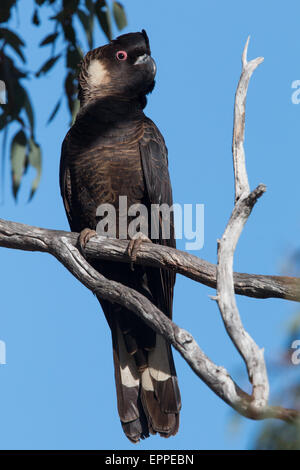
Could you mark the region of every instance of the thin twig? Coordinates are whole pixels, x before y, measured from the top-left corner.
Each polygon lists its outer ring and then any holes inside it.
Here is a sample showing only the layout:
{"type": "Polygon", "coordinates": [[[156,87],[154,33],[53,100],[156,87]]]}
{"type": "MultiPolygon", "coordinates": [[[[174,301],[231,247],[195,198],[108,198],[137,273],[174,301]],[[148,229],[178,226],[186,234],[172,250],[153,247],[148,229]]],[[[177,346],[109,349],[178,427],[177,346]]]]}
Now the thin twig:
{"type": "Polygon", "coordinates": [[[245,117],[245,111],[247,91],[250,78],[256,68],[265,60],[261,57],[254,59],[247,63],[247,54],[250,37],[248,37],[242,55],[242,71],[235,96],[234,115],[233,137],[232,148],[233,160],[235,179],[235,199],[236,201],[243,196],[247,196],[250,192],[250,190],[246,168],[245,162],[244,143],[245,117]]]}

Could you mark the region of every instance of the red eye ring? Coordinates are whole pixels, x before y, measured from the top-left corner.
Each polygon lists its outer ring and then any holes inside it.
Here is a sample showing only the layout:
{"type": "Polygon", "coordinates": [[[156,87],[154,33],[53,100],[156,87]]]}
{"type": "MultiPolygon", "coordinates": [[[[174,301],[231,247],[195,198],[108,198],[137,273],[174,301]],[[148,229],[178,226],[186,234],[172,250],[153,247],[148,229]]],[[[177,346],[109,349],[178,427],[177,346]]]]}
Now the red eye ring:
{"type": "Polygon", "coordinates": [[[127,52],[123,50],[121,50],[116,53],[116,58],[121,61],[125,61],[127,58],[127,52]]]}

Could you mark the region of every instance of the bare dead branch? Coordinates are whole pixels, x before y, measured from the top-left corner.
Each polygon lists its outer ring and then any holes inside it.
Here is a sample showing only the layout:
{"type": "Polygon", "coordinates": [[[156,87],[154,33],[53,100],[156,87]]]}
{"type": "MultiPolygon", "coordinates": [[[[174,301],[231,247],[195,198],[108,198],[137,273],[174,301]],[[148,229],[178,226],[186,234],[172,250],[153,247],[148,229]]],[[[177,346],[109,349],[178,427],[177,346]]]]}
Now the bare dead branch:
{"type": "MultiPolygon", "coordinates": [[[[94,293],[105,299],[119,304],[134,312],[158,333],[164,336],[179,352],[197,375],[224,401],[241,414],[251,419],[277,418],[287,422],[294,422],[300,420],[300,411],[268,406],[266,402],[267,396],[263,369],[250,362],[244,342],[250,342],[245,331],[241,342],[237,337],[234,328],[238,331],[241,325],[239,317],[235,318],[235,324],[232,332],[226,311],[224,315],[224,321],[238,349],[246,360],[250,378],[254,386],[253,396],[246,394],[232,379],[226,369],[213,363],[203,352],[190,333],[175,324],[144,296],[136,291],[119,283],[107,279],[89,265],[87,259],[92,258],[108,259],[112,261],[129,263],[130,259],[126,253],[127,241],[96,237],[89,241],[86,247],[85,258],[77,248],[78,234],[60,231],[43,229],[0,219],[0,246],[9,248],[50,253],[60,262],[83,284],[94,293]]],[[[254,69],[254,63],[247,69],[246,46],[243,56],[243,71],[238,89],[235,110],[235,126],[233,148],[236,176],[236,205],[223,238],[226,247],[221,242],[219,246],[219,254],[221,258],[218,275],[218,300],[222,305],[222,281],[220,286],[219,279],[224,273],[233,297],[233,287],[236,293],[259,298],[274,297],[300,301],[300,280],[296,278],[242,274],[232,274],[232,257],[239,234],[257,199],[266,189],[261,185],[250,194],[246,170],[239,166],[239,156],[243,150],[245,96],[241,92],[240,83],[246,93],[249,79],[254,69]],[[225,255],[230,249],[230,243],[232,252],[227,259],[227,264],[222,265],[222,250],[225,248],[225,255]],[[227,246],[225,241],[228,236],[233,238],[227,246]]],[[[143,265],[172,270],[211,287],[217,287],[216,266],[187,253],[174,249],[152,244],[144,244],[138,252],[136,262],[143,265]]],[[[260,361],[260,351],[254,347],[255,358],[260,361]]],[[[232,313],[232,298],[229,304],[225,304],[225,309],[230,308],[232,313]]],[[[241,158],[244,163],[244,153],[241,158]]]]}
{"type": "MultiPolygon", "coordinates": [[[[211,361],[200,348],[190,333],[175,324],[145,297],[136,291],[121,284],[107,279],[94,269],[76,248],[78,235],[73,233],[35,228],[28,226],[0,220],[0,246],[25,250],[46,252],[51,254],[59,261],[88,289],[111,302],[115,302],[133,311],[157,332],[165,337],[179,352],[199,378],[205,382],[217,395],[229,405],[245,416],[252,419],[263,419],[262,414],[258,415],[248,406],[251,402],[251,397],[241,390],[231,377],[225,368],[218,366],[211,361]]],[[[264,410],[265,417],[272,417],[287,421],[294,421],[300,418],[300,413],[294,410],[290,410],[278,407],[269,407],[264,410]]]]}
{"type": "Polygon", "coordinates": [[[250,37],[248,37],[242,56],[242,71],[236,92],[234,110],[234,121],[233,136],[232,149],[235,180],[235,199],[236,201],[243,196],[247,196],[250,192],[250,190],[246,168],[245,160],[244,145],[245,113],[246,99],[249,82],[254,71],[264,59],[261,57],[254,59],[247,63],[247,54],[250,37]]]}
{"type": "MultiPolygon", "coordinates": [[[[137,254],[136,264],[172,270],[206,286],[216,289],[216,265],[188,253],[159,245],[151,244],[142,244],[137,254]]],[[[235,293],[241,295],[260,299],[271,298],[278,298],[295,301],[300,301],[300,279],[295,277],[274,276],[240,273],[234,273],[235,293]]],[[[70,232],[46,229],[0,219],[0,246],[10,248],[31,251],[47,252],[47,244],[43,241],[56,237],[64,236],[76,247],[79,234],[70,232]]],[[[98,236],[91,239],[86,246],[85,254],[88,259],[94,258],[127,263],[131,262],[126,253],[128,241],[106,238],[98,236]]]]}
{"type": "Polygon", "coordinates": [[[267,189],[264,185],[260,185],[250,193],[245,161],[244,144],[245,108],[248,85],[253,72],[264,59],[260,58],[247,62],[247,52],[249,41],[248,37],[242,57],[242,71],[235,98],[235,109],[233,147],[233,153],[235,184],[235,206],[223,235],[218,245],[217,290],[217,300],[226,330],[245,363],[247,368],[249,379],[253,386],[252,399],[248,406],[255,410],[257,416],[263,414],[268,405],[269,391],[269,385],[267,372],[262,349],[260,349],[250,335],[244,329],[235,300],[233,273],[233,263],[234,253],[241,233],[254,205],[267,189]]]}

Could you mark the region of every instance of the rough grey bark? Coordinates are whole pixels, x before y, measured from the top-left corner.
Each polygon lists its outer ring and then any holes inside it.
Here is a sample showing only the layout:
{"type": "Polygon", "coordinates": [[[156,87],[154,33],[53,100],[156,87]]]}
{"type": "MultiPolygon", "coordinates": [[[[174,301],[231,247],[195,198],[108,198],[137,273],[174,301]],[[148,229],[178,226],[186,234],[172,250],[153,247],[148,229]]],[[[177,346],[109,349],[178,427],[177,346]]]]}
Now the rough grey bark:
{"type": "MultiPolygon", "coordinates": [[[[136,264],[172,270],[206,286],[216,289],[216,265],[188,253],[159,245],[143,243],[137,253],[136,264]]],[[[300,301],[300,279],[295,277],[276,276],[240,273],[234,273],[235,294],[262,299],[267,298],[278,298],[295,301],[300,301]]],[[[0,219],[0,246],[28,251],[35,251],[48,252],[47,241],[53,238],[66,237],[72,245],[76,247],[79,234],[36,227],[0,219]]],[[[127,247],[127,241],[106,238],[98,236],[91,239],[86,246],[85,253],[87,259],[92,258],[104,259],[119,262],[129,263],[130,260],[126,253],[127,247]]]]}
{"type": "MultiPolygon", "coordinates": [[[[241,414],[252,419],[260,419],[272,417],[287,421],[293,421],[300,418],[300,412],[279,407],[265,407],[263,414],[251,409],[251,397],[240,389],[230,376],[226,369],[213,363],[203,352],[190,333],[178,326],[161,312],[145,297],[136,291],[116,282],[108,280],[98,272],[94,270],[77,248],[78,234],[66,232],[42,229],[12,222],[0,220],[0,246],[30,251],[38,251],[50,253],[60,262],[83,284],[94,293],[112,302],[118,303],[133,311],[152,327],[156,331],[163,335],[183,357],[200,379],[204,381],[221,399],[241,414]]],[[[124,242],[117,241],[116,246],[124,242]]],[[[124,255],[129,263],[128,256],[124,255]]]]}
{"type": "Polygon", "coordinates": [[[247,54],[248,40],[242,56],[243,69],[236,96],[233,142],[233,152],[236,195],[234,209],[223,236],[218,245],[218,267],[194,256],[174,249],[152,244],[143,244],[137,254],[136,263],[175,271],[203,284],[217,288],[217,300],[227,332],[246,363],[250,380],[253,386],[253,392],[251,396],[244,392],[233,380],[226,369],[213,363],[203,352],[190,333],[175,324],[145,297],[136,291],[119,283],[107,279],[88,264],[88,258],[107,259],[118,262],[132,262],[126,253],[127,241],[96,237],[89,241],[86,247],[85,256],[78,250],[78,234],[60,231],[48,230],[8,221],[0,220],[0,246],[10,248],[31,251],[47,252],[54,256],[83,284],[94,293],[110,301],[115,302],[130,309],[156,331],[165,337],[179,352],[197,375],[223,400],[242,415],[252,419],[275,418],[290,422],[300,420],[300,411],[271,406],[268,405],[268,381],[262,352],[243,328],[235,302],[234,293],[260,298],[274,297],[300,301],[300,280],[296,278],[244,274],[232,272],[234,251],[241,231],[255,203],[265,190],[264,185],[260,185],[250,193],[243,148],[246,94],[249,80],[255,68],[263,60],[259,58],[247,63],[247,54]]]}

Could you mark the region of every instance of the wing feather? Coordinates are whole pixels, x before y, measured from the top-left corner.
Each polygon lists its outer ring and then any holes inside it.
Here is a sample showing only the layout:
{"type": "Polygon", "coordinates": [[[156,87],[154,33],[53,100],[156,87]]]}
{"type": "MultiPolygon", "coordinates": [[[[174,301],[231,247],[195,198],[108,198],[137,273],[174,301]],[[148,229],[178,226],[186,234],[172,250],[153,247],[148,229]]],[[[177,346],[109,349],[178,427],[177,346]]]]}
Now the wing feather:
{"type": "MultiPolygon", "coordinates": [[[[144,124],[144,134],[139,143],[141,157],[146,189],[149,205],[158,204],[167,204],[170,208],[173,204],[172,191],[168,167],[168,160],[167,149],[163,137],[157,127],[150,119],[146,118],[144,124]]],[[[169,317],[172,317],[172,304],[175,279],[175,273],[165,270],[160,270],[160,276],[157,276],[157,270],[155,270],[152,276],[149,274],[149,280],[154,286],[154,291],[159,292],[160,299],[159,306],[169,317]]],[[[159,220],[158,239],[151,239],[155,243],[176,248],[173,212],[170,215],[170,238],[163,238],[162,221],[160,216],[159,220]]],[[[150,224],[155,221],[150,219],[150,224]]]]}

